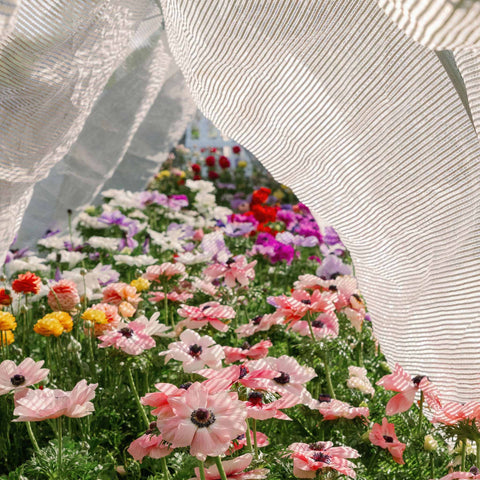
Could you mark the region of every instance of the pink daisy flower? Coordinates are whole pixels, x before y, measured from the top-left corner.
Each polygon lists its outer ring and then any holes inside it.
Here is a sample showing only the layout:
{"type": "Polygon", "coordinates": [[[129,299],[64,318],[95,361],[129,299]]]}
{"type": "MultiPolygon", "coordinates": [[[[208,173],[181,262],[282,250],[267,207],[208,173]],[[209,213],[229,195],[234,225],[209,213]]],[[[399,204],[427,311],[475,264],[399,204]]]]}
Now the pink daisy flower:
{"type": "MultiPolygon", "coordinates": [[[[247,439],[246,434],[242,434],[233,440],[229,449],[227,452],[227,455],[232,455],[236,451],[241,449],[247,446],[247,439]]],[[[256,433],[257,447],[261,448],[269,445],[269,441],[267,436],[261,432],[257,431],[256,433]]],[[[250,431],[250,436],[251,444],[254,445],[254,436],[252,431],[250,431]]]]}
{"type": "Polygon", "coordinates": [[[249,359],[252,360],[264,358],[268,355],[268,350],[272,345],[271,340],[264,340],[252,346],[251,346],[246,342],[239,348],[224,346],[223,348],[225,355],[226,363],[232,363],[237,361],[241,361],[249,359]]]}
{"type": "Polygon", "coordinates": [[[283,323],[284,317],[277,312],[273,314],[260,315],[250,320],[249,324],[242,325],[236,328],[235,332],[239,338],[243,338],[251,336],[260,331],[267,331],[275,325],[280,325],[283,323]]]}
{"type": "Polygon", "coordinates": [[[24,390],[28,387],[44,380],[49,373],[49,370],[41,368],[44,364],[43,360],[36,362],[31,358],[26,358],[17,366],[12,360],[5,360],[0,365],[0,395],[4,395],[12,391],[18,392],[24,390]]]}
{"type": "Polygon", "coordinates": [[[154,265],[147,267],[146,272],[142,277],[152,282],[157,282],[161,283],[163,279],[164,280],[169,280],[173,277],[178,275],[179,279],[183,279],[186,275],[185,265],[181,263],[171,263],[167,262],[160,265],[154,265]]]}
{"type": "Polygon", "coordinates": [[[386,390],[400,392],[390,399],[386,407],[386,414],[388,416],[407,411],[413,404],[416,394],[419,390],[423,392],[428,405],[436,409],[442,408],[436,389],[426,376],[420,376],[412,377],[406,373],[402,367],[397,363],[392,374],[385,375],[377,383],[378,386],[383,386],[386,390]]]}
{"type": "Polygon", "coordinates": [[[222,369],[222,359],[226,357],[221,346],[217,345],[213,339],[209,336],[200,336],[197,332],[187,329],[180,336],[180,342],[169,343],[167,351],[160,352],[159,355],[165,355],[165,363],[172,359],[174,359],[182,362],[184,371],[190,373],[200,370],[206,365],[212,369],[222,369]]]}
{"type": "Polygon", "coordinates": [[[403,453],[407,445],[399,441],[395,433],[395,428],[394,424],[389,423],[385,416],[382,421],[382,425],[374,424],[369,436],[371,443],[385,449],[387,449],[392,456],[395,462],[400,464],[404,464],[403,453]]]}
{"type": "Polygon", "coordinates": [[[173,450],[169,445],[164,442],[161,435],[155,435],[148,432],[143,435],[131,443],[127,451],[136,461],[142,462],[143,458],[147,456],[154,459],[158,459],[169,455],[173,450]]]}
{"type": "Polygon", "coordinates": [[[293,475],[297,478],[316,478],[318,471],[327,472],[333,470],[340,472],[342,474],[352,478],[357,478],[354,469],[357,465],[346,459],[353,458],[357,458],[361,455],[355,449],[348,447],[333,447],[332,442],[317,442],[312,444],[298,443],[291,444],[288,448],[292,451],[292,456],[294,463],[293,475]]]}
{"type": "Polygon", "coordinates": [[[94,411],[94,407],[91,401],[95,396],[95,390],[98,384],[92,384],[88,385],[86,380],[82,380],[76,384],[72,391],[64,391],[57,389],[51,389],[47,388],[35,390],[28,390],[26,394],[20,398],[16,399],[14,414],[18,416],[13,422],[30,421],[40,421],[57,418],[63,415],[74,418],[80,418],[89,415],[94,411]]]}
{"type": "Polygon", "coordinates": [[[201,328],[206,325],[209,324],[218,331],[225,332],[228,330],[228,325],[222,322],[222,320],[228,320],[234,318],[236,314],[233,308],[222,305],[217,302],[208,302],[197,306],[182,305],[177,311],[179,315],[185,319],[177,324],[177,329],[181,329],[184,327],[195,329],[201,328]]]}
{"type": "Polygon", "coordinates": [[[353,407],[347,403],[337,400],[333,399],[327,402],[321,402],[318,407],[319,412],[322,414],[324,420],[332,420],[340,418],[352,419],[358,417],[363,417],[368,418],[369,414],[369,409],[366,407],[353,407]]]}
{"type": "Polygon", "coordinates": [[[229,288],[235,288],[237,281],[239,285],[244,287],[248,285],[250,281],[255,278],[255,272],[254,268],[258,261],[255,260],[249,263],[244,255],[239,255],[228,261],[227,261],[226,265],[220,264],[214,264],[207,267],[203,273],[208,281],[224,277],[225,283],[229,288]]]}
{"type": "Polygon", "coordinates": [[[50,290],[47,297],[48,305],[55,311],[60,311],[58,310],[69,312],[73,311],[80,302],[80,296],[79,296],[76,284],[71,280],[62,279],[49,288],[50,290]]]}
{"type": "Polygon", "coordinates": [[[246,409],[244,404],[239,400],[237,392],[222,392],[211,394],[205,386],[199,383],[195,383],[188,388],[185,394],[179,397],[170,397],[168,401],[174,414],[171,418],[158,419],[158,427],[162,434],[164,439],[170,443],[173,448],[190,446],[190,454],[204,460],[207,456],[217,456],[223,454],[228,448],[232,440],[246,431],[246,409]]]}
{"type": "Polygon", "coordinates": [[[480,469],[475,466],[473,466],[470,470],[469,472],[453,472],[441,478],[440,480],[449,480],[466,479],[470,479],[479,480],[480,478],[480,469]]]}
{"type": "Polygon", "coordinates": [[[289,394],[285,395],[280,398],[269,403],[264,403],[264,394],[260,392],[254,391],[249,394],[246,402],[247,416],[249,418],[253,418],[259,420],[264,420],[272,418],[275,418],[283,420],[291,420],[291,418],[281,411],[281,409],[290,408],[299,404],[299,398],[295,395],[289,394]]]}
{"type": "MultiPolygon", "coordinates": [[[[259,480],[267,478],[269,470],[264,468],[251,470],[247,472],[243,471],[251,464],[253,458],[253,454],[246,454],[231,460],[223,461],[222,464],[223,468],[228,480],[259,480]]],[[[205,480],[221,480],[220,474],[216,465],[213,465],[205,470],[205,480]]],[[[189,479],[192,480],[200,480],[200,474],[198,466],[195,470],[196,477],[189,479]]]]}
{"type": "Polygon", "coordinates": [[[111,346],[117,349],[120,349],[126,353],[132,355],[139,355],[145,350],[153,348],[156,344],[154,339],[149,335],[145,333],[146,324],[136,321],[131,321],[133,322],[119,324],[116,330],[107,331],[104,335],[97,338],[103,342],[99,344],[99,348],[105,348],[111,346]]]}
{"type": "MultiPolygon", "coordinates": [[[[339,324],[336,315],[328,314],[320,314],[316,319],[311,322],[314,335],[316,339],[331,338],[336,338],[339,333],[339,324]]],[[[295,323],[291,328],[291,330],[303,336],[311,336],[308,322],[302,320],[295,323]]]]}

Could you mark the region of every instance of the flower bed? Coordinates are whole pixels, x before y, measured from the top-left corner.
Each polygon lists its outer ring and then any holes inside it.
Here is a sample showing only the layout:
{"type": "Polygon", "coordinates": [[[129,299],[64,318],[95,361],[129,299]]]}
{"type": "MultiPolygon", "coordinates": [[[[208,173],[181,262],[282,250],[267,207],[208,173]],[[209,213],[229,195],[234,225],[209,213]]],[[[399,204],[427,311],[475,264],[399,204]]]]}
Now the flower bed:
{"type": "Polygon", "coordinates": [[[104,191],[105,203],[82,212],[67,232],[52,232],[39,242],[40,257],[24,250],[9,253],[0,291],[0,429],[0,478],[19,479],[215,479],[357,478],[376,479],[480,478],[476,464],[480,450],[472,451],[472,442],[480,439],[476,423],[480,413],[480,402],[461,405],[445,401],[430,380],[420,374],[411,378],[398,364],[391,373],[374,339],[365,305],[353,274],[349,256],[333,228],[319,228],[307,208],[257,166],[248,176],[238,147],[230,160],[214,151],[195,157],[180,148],[145,192],[104,191]],[[459,464],[464,473],[452,471],[459,464]]]}

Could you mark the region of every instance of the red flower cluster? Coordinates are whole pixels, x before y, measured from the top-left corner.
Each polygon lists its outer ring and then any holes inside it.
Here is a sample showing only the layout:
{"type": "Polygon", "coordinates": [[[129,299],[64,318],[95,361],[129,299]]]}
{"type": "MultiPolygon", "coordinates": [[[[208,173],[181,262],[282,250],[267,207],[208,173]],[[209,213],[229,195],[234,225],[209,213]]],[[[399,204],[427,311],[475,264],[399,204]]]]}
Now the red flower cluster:
{"type": "Polygon", "coordinates": [[[219,164],[222,169],[226,169],[230,167],[230,162],[228,158],[224,156],[221,156],[219,159],[219,164]]]}
{"type": "Polygon", "coordinates": [[[40,292],[41,284],[41,280],[38,276],[31,272],[27,272],[24,274],[20,274],[17,279],[13,281],[12,285],[12,289],[17,293],[31,293],[36,295],[40,292]]]}
{"type": "Polygon", "coordinates": [[[250,204],[250,211],[254,217],[259,223],[257,231],[263,232],[265,231],[274,235],[279,232],[274,231],[266,225],[271,222],[275,222],[277,217],[278,207],[273,207],[265,204],[271,193],[271,189],[262,186],[261,188],[253,192],[250,204]]]}
{"type": "Polygon", "coordinates": [[[205,164],[210,167],[214,167],[216,162],[215,157],[212,155],[205,157],[205,164]]]}
{"type": "Polygon", "coordinates": [[[4,306],[8,306],[12,303],[12,299],[10,295],[8,294],[4,288],[0,289],[0,305],[4,306]]]}

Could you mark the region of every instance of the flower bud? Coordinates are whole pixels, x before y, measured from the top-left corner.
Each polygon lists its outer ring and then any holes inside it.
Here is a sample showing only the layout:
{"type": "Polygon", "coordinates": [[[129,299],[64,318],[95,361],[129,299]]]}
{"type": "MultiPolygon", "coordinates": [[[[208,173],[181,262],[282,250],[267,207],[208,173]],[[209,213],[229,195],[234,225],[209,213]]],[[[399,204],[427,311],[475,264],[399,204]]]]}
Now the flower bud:
{"type": "Polygon", "coordinates": [[[430,452],[435,451],[438,449],[438,443],[434,438],[432,435],[426,435],[424,439],[424,448],[425,450],[430,452]]]}

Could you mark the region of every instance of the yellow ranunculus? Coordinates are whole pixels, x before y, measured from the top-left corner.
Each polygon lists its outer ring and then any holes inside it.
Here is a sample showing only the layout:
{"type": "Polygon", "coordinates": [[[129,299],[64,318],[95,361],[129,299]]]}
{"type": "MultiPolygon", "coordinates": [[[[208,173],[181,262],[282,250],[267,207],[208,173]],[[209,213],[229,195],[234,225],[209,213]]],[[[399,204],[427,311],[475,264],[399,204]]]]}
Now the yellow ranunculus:
{"type": "Polygon", "coordinates": [[[242,160],[238,162],[237,165],[240,168],[246,168],[247,166],[247,162],[243,160],[242,160]]]}
{"type": "Polygon", "coordinates": [[[3,311],[0,311],[0,331],[14,330],[17,326],[16,320],[15,318],[11,313],[3,311]]]}
{"type": "Polygon", "coordinates": [[[55,319],[60,323],[63,328],[65,332],[69,332],[72,330],[73,326],[73,321],[71,315],[66,312],[60,311],[56,311],[51,313],[44,316],[43,318],[46,319],[51,319],[49,318],[55,319]]]}
{"type": "Polygon", "coordinates": [[[166,178],[170,177],[171,173],[169,170],[163,170],[159,172],[156,177],[159,178],[166,178]]]}
{"type": "Polygon", "coordinates": [[[46,316],[39,320],[38,320],[34,327],[34,331],[39,334],[45,336],[54,336],[58,337],[63,333],[64,329],[62,325],[57,318],[50,317],[46,316]]]}
{"type": "Polygon", "coordinates": [[[1,331],[0,334],[0,344],[7,345],[9,345],[13,343],[14,341],[14,335],[12,331],[11,330],[7,330],[5,331],[1,331]]]}
{"type": "Polygon", "coordinates": [[[138,292],[144,291],[148,290],[150,286],[150,282],[146,279],[142,277],[140,277],[136,279],[131,281],[130,284],[131,286],[135,287],[138,292]]]}
{"type": "Polygon", "coordinates": [[[107,324],[108,322],[105,312],[91,308],[88,308],[82,315],[82,319],[88,321],[92,322],[96,324],[107,324]]]}

